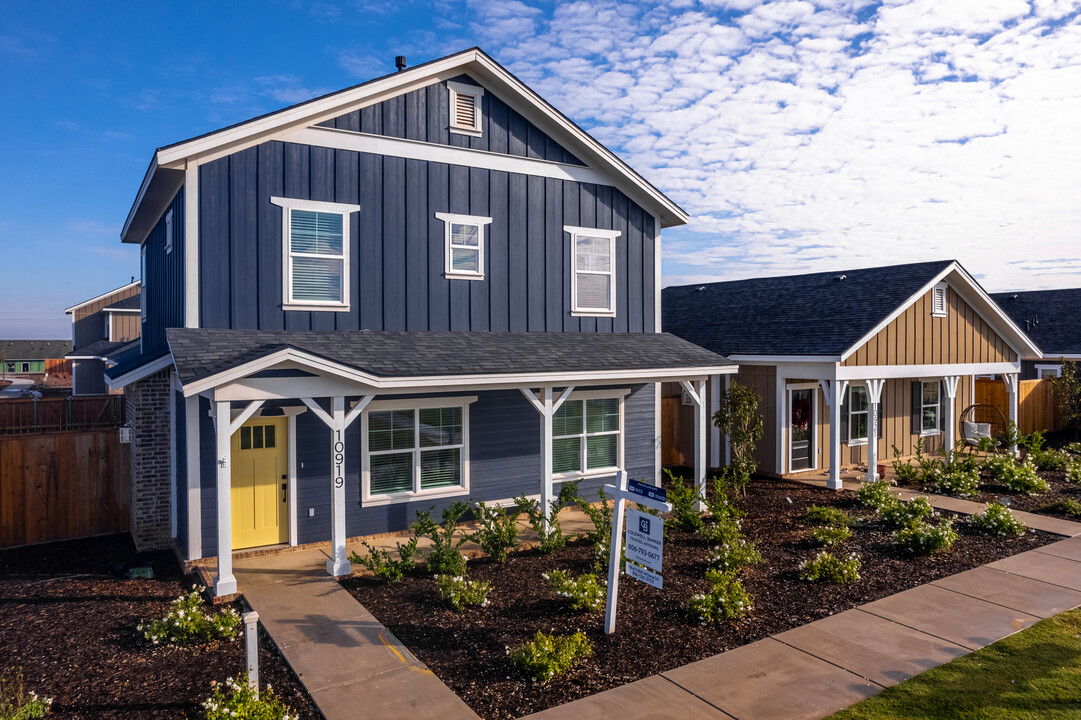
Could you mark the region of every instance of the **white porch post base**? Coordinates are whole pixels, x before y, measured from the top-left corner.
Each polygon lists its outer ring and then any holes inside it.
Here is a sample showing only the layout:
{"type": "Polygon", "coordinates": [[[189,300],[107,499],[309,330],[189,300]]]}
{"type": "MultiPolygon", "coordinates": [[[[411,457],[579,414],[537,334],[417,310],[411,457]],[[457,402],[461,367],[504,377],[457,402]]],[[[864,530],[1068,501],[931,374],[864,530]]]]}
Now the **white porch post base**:
{"type": "Polygon", "coordinates": [[[866,385],[869,401],[868,424],[868,466],[865,478],[868,482],[880,479],[877,471],[878,461],[878,441],[879,423],[878,418],[882,392],[886,381],[882,379],[866,380],[866,385]]]}
{"type": "Polygon", "coordinates": [[[844,393],[848,385],[848,380],[819,380],[830,409],[830,464],[827,488],[835,490],[843,489],[843,484],[840,477],[840,450],[841,440],[840,435],[841,407],[844,393]]]}
{"type": "MultiPolygon", "coordinates": [[[[219,597],[236,594],[238,590],[237,582],[234,576],[230,573],[228,577],[224,578],[220,576],[214,580],[214,593],[215,597],[219,597]]],[[[221,563],[219,561],[219,576],[220,572],[221,563]]],[[[228,563],[231,567],[231,556],[228,563]]]]}

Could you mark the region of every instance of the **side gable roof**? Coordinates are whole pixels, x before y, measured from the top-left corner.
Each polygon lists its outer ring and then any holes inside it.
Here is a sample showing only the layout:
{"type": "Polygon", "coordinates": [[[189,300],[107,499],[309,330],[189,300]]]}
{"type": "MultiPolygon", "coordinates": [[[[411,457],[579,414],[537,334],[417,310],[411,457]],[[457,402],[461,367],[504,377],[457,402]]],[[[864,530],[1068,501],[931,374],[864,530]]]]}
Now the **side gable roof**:
{"type": "Polygon", "coordinates": [[[64,358],[72,349],[72,340],[0,340],[0,349],[8,361],[23,360],[33,360],[56,359],[64,358]]]}
{"type": "Polygon", "coordinates": [[[661,220],[664,227],[684,224],[688,218],[686,212],[605,147],[480,49],[474,48],[377,78],[364,83],[184,141],[160,148],[155,153],[121,234],[123,241],[137,243],[149,232],[164,206],[183,183],[184,169],[191,160],[201,163],[319,124],[356,109],[465,73],[472,77],[564,146],[572,153],[661,220]]]}
{"type": "Polygon", "coordinates": [[[82,302],[76,304],[65,309],[65,314],[70,314],[79,309],[99,301],[106,299],[110,296],[140,285],[142,281],[136,280],[129,283],[82,302]]]}
{"type": "Polygon", "coordinates": [[[1081,288],[1055,290],[996,293],[991,296],[995,301],[1011,318],[1041,349],[1044,357],[1050,358],[1066,355],[1081,355],[1081,288]]]}
{"type": "Polygon", "coordinates": [[[956,261],[937,261],[911,264],[665,288],[662,292],[663,329],[726,356],[773,356],[800,357],[837,362],[847,357],[940,281],[946,279],[1018,352],[1039,351],[956,261]]]}

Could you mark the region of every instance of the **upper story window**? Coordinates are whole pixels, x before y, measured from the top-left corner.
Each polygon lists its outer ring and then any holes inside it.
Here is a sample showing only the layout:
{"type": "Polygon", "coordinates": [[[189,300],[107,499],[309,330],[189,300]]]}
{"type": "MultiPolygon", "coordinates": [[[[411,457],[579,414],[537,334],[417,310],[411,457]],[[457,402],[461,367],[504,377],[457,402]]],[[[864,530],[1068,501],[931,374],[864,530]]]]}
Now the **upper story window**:
{"type": "Polygon", "coordinates": [[[484,276],[484,267],[485,227],[492,222],[492,218],[438,212],[434,215],[445,223],[445,277],[472,280],[482,280],[484,276]]]}
{"type": "Polygon", "coordinates": [[[482,105],[481,101],[484,91],[481,87],[456,82],[448,81],[450,116],[449,130],[453,133],[464,134],[476,136],[482,135],[482,105]]]}
{"type": "Polygon", "coordinates": [[[350,269],[349,259],[350,237],[349,214],[360,210],[358,205],[273,197],[270,202],[283,208],[283,308],[297,310],[321,310],[344,311],[349,309],[350,269]]]}
{"type": "Polygon", "coordinates": [[[173,248],[173,210],[171,209],[166,213],[165,220],[165,250],[166,254],[171,253],[173,248]]]}
{"type": "Polygon", "coordinates": [[[571,235],[572,271],[571,294],[572,314],[592,316],[614,316],[616,312],[615,295],[616,238],[621,235],[620,231],[567,226],[563,229],[571,235]]]}
{"type": "Polygon", "coordinates": [[[932,290],[931,314],[935,317],[947,317],[947,284],[943,282],[935,285],[932,290]]]}

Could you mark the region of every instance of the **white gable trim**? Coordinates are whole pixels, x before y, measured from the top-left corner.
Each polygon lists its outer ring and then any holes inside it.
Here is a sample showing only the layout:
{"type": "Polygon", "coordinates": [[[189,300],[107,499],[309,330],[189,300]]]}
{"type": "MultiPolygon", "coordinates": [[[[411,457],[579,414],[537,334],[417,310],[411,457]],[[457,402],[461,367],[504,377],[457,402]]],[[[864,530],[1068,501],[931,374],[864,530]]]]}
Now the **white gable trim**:
{"type": "Polygon", "coordinates": [[[123,286],[107,292],[88,300],[66,308],[64,312],[70,314],[79,309],[88,305],[104,299],[114,294],[139,286],[141,281],[137,280],[123,286]]]}
{"type": "Polygon", "coordinates": [[[141,366],[117,378],[107,378],[107,384],[111,390],[116,391],[121,389],[130,384],[138,381],[163,369],[173,365],[173,359],[170,353],[141,366]]]}

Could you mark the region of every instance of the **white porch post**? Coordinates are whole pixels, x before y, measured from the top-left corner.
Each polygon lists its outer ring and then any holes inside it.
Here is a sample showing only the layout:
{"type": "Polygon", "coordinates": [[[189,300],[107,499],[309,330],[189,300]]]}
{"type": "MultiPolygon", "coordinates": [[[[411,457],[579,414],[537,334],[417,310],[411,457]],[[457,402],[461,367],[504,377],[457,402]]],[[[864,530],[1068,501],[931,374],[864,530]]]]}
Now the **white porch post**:
{"type": "Polygon", "coordinates": [[[264,400],[257,400],[249,404],[235,419],[231,419],[231,403],[227,401],[218,401],[214,402],[215,414],[217,469],[216,497],[217,511],[217,576],[214,582],[214,593],[216,597],[231,595],[237,593],[237,585],[232,566],[231,489],[231,437],[263,404],[264,400]]]}
{"type": "Polygon", "coordinates": [[[694,439],[695,453],[694,470],[695,476],[694,480],[697,496],[696,507],[697,511],[705,511],[704,499],[705,495],[706,457],[706,399],[706,384],[704,379],[695,381],[693,387],[690,381],[681,381],[681,385],[693,399],[695,406],[695,418],[694,439]]]}
{"type": "Polygon", "coordinates": [[[955,440],[955,431],[956,423],[955,418],[957,389],[960,381],[960,376],[948,376],[943,378],[946,392],[945,412],[943,421],[946,456],[948,459],[952,456],[955,440]]]}
{"type": "Polygon", "coordinates": [[[553,386],[545,386],[542,390],[542,400],[538,400],[534,393],[527,388],[520,388],[520,392],[540,413],[542,417],[540,457],[541,461],[541,507],[546,524],[550,518],[551,504],[554,494],[552,443],[553,439],[553,422],[554,414],[570,395],[575,386],[569,386],[565,388],[557,400],[553,400],[553,386]]]}
{"type": "MultiPolygon", "coordinates": [[[[710,377],[710,400],[707,415],[707,421],[709,425],[710,443],[710,459],[718,465],[728,465],[723,460],[721,453],[721,437],[720,430],[710,421],[712,413],[720,409],[721,387],[721,375],[715,374],[710,377]]],[[[727,388],[728,375],[724,375],[724,381],[727,388]]]]}
{"type": "Polygon", "coordinates": [[[829,489],[840,490],[843,486],[840,477],[840,455],[841,439],[840,435],[841,407],[848,382],[835,379],[819,381],[830,409],[830,467],[827,485],[829,489]]]}
{"type": "MultiPolygon", "coordinates": [[[[1018,384],[1019,376],[1017,373],[1003,374],[1004,383],[1006,383],[1009,395],[1009,421],[1018,426],[1018,384]]],[[[1010,447],[1010,452],[1016,456],[1018,453],[1017,445],[1013,443],[1010,447]]],[[[1020,432],[1019,426],[1016,432],[1020,432]]]]}
{"type": "MultiPolygon", "coordinates": [[[[731,455],[731,444],[729,435],[725,433],[724,440],[724,450],[723,465],[726,467],[730,466],[732,462],[731,455]]],[[[724,387],[726,394],[731,388],[731,374],[724,374],[724,387]]],[[[718,402],[718,410],[720,409],[718,402]]],[[[719,429],[715,431],[719,433],[719,429]]]]}
{"type": "Polygon", "coordinates": [[[188,560],[202,558],[201,476],[200,429],[200,397],[196,395],[185,399],[185,437],[186,445],[187,519],[188,560]]]}
{"type": "Polygon", "coordinates": [[[345,488],[345,431],[370,403],[375,395],[365,395],[347,414],[345,410],[345,396],[335,396],[331,398],[331,414],[326,413],[312,398],[301,398],[305,405],[330,428],[331,471],[332,479],[331,533],[332,553],[326,564],[328,574],[336,577],[350,574],[351,566],[346,555],[345,488]]]}
{"type": "Polygon", "coordinates": [[[865,381],[869,403],[868,422],[868,466],[865,478],[868,481],[873,481],[879,478],[877,471],[878,459],[878,442],[879,422],[878,418],[882,392],[886,382],[884,379],[873,379],[865,381]]]}

